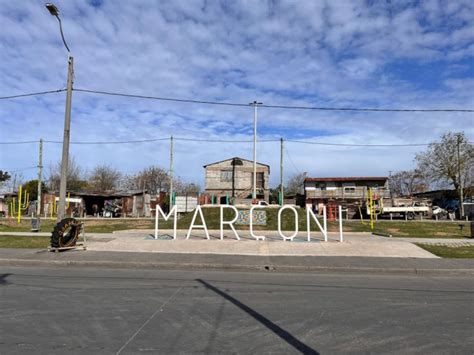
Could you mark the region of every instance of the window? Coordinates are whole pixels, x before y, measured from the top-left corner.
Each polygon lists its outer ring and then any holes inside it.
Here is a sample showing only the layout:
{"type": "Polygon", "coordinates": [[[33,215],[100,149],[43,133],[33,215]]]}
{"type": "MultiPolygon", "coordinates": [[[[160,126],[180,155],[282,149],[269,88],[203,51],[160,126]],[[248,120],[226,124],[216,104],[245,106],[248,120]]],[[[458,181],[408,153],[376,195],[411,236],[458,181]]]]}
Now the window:
{"type": "Polygon", "coordinates": [[[355,193],[356,188],[354,187],[344,187],[344,193],[349,194],[351,194],[355,193]]]}
{"type": "Polygon", "coordinates": [[[232,170],[223,170],[221,171],[220,172],[220,181],[223,182],[232,182],[233,174],[232,170]]]}
{"type": "Polygon", "coordinates": [[[262,172],[258,172],[256,175],[257,188],[264,188],[264,173],[262,172]]]}

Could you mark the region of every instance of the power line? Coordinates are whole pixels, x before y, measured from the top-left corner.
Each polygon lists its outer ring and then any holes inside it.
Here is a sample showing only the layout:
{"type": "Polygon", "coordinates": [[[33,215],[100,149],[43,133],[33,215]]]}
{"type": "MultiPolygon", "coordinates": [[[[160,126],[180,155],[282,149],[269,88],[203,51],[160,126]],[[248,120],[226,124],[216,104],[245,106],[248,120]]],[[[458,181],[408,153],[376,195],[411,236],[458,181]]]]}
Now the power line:
{"type": "Polygon", "coordinates": [[[31,166],[33,167],[17,168],[13,168],[16,170],[7,169],[3,169],[3,171],[10,173],[14,173],[27,170],[36,169],[39,167],[37,166],[31,166]]]}
{"type": "Polygon", "coordinates": [[[65,89],[58,89],[60,90],[55,90],[39,92],[30,93],[14,95],[10,96],[2,96],[1,95],[0,100],[9,99],[21,98],[26,97],[43,95],[55,93],[58,93],[66,91],[65,89]]]}
{"type": "MultiPolygon", "coordinates": [[[[413,147],[434,145],[443,143],[438,142],[426,143],[391,144],[363,144],[341,143],[295,140],[283,138],[287,142],[301,144],[305,144],[327,146],[356,147],[413,147]]],[[[162,138],[157,138],[137,140],[115,141],[76,141],[70,142],[70,144],[81,145],[95,145],[122,144],[145,143],[160,141],[166,141],[170,139],[169,137],[164,137],[162,138]]],[[[201,142],[210,143],[252,143],[254,140],[236,140],[214,139],[203,139],[178,137],[174,137],[174,140],[179,141],[201,142]]],[[[39,143],[39,140],[34,140],[32,141],[22,141],[0,142],[0,145],[10,145],[39,143]]],[[[258,143],[276,142],[280,142],[280,139],[260,139],[258,143]]],[[[50,140],[43,140],[43,143],[62,144],[62,141],[50,140]]],[[[470,141],[469,144],[473,144],[470,141]]]]}
{"type": "Polygon", "coordinates": [[[164,101],[168,101],[186,103],[206,104],[211,105],[237,106],[244,107],[248,107],[248,104],[238,103],[222,102],[188,99],[171,98],[163,97],[152,96],[129,94],[113,92],[99,91],[95,90],[81,89],[74,88],[73,90],[76,91],[97,94],[113,96],[127,97],[134,98],[148,99],[164,101]]]}
{"type": "Polygon", "coordinates": [[[38,143],[39,141],[40,140],[36,140],[32,141],[20,141],[4,142],[0,142],[0,145],[14,145],[25,144],[38,143]]]}
{"type": "MultiPolygon", "coordinates": [[[[202,142],[217,143],[253,143],[253,140],[233,140],[213,139],[204,139],[184,138],[176,138],[174,137],[175,140],[184,141],[202,142]]],[[[278,142],[281,140],[277,139],[261,139],[263,140],[258,140],[258,143],[271,142],[278,142]]]]}
{"type": "Polygon", "coordinates": [[[298,174],[301,174],[300,170],[299,170],[291,157],[289,152],[286,147],[284,147],[284,151],[285,151],[288,158],[293,167],[298,174]]]}
{"type": "MultiPolygon", "coordinates": [[[[135,140],[119,141],[74,141],[70,142],[70,144],[83,145],[98,145],[117,144],[125,144],[140,143],[144,143],[160,141],[169,140],[169,138],[156,138],[154,139],[135,140]]],[[[60,144],[64,143],[61,141],[45,140],[42,142],[47,143],[60,144]]]]}
{"type": "MultiPolygon", "coordinates": [[[[308,110],[333,111],[345,111],[368,112],[458,112],[469,113],[474,112],[474,109],[424,109],[374,108],[337,107],[309,106],[272,105],[261,104],[260,107],[283,109],[308,110]]],[[[186,99],[141,95],[113,92],[84,89],[72,89],[75,91],[96,94],[125,97],[146,99],[175,102],[201,104],[214,105],[229,106],[248,107],[250,104],[233,102],[211,101],[192,99],[186,99]]]]}
{"type": "Polygon", "coordinates": [[[356,147],[411,147],[424,146],[428,146],[431,144],[442,144],[437,142],[429,143],[422,143],[400,144],[363,144],[337,143],[321,142],[311,141],[289,140],[285,139],[286,142],[290,142],[302,144],[320,145],[325,146],[333,146],[356,147]]]}

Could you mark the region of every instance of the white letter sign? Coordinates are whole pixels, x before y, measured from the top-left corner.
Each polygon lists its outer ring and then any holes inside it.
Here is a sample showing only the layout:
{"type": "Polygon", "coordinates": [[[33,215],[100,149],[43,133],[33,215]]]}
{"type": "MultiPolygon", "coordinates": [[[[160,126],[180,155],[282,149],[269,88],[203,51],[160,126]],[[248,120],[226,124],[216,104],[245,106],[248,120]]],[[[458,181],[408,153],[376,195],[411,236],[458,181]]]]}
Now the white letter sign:
{"type": "Polygon", "coordinates": [[[298,232],[298,213],[294,207],[290,205],[285,205],[279,209],[278,216],[278,231],[279,235],[283,238],[284,241],[290,240],[291,242],[297,236],[298,232]],[[292,235],[287,237],[282,233],[281,226],[281,217],[282,213],[285,209],[289,209],[293,211],[295,219],[295,231],[292,235]]]}
{"type": "Polygon", "coordinates": [[[177,210],[176,206],[173,206],[173,207],[167,216],[165,214],[162,210],[160,206],[157,203],[156,208],[155,229],[155,234],[153,238],[158,239],[159,222],[158,222],[160,213],[162,215],[165,221],[169,221],[168,220],[173,214],[173,239],[176,239],[177,227],[177,210]]]}
{"type": "Polygon", "coordinates": [[[205,220],[203,215],[202,210],[200,205],[197,205],[195,212],[193,216],[192,221],[187,234],[186,239],[189,239],[191,232],[193,228],[203,228],[205,232],[206,236],[206,237],[208,240],[210,239],[208,231],[205,220]],[[198,214],[199,214],[203,224],[201,225],[194,225],[197,215],[198,214]]]}
{"type": "Polygon", "coordinates": [[[223,240],[224,236],[224,224],[228,224],[232,230],[235,235],[237,240],[241,240],[236,230],[233,225],[237,220],[238,218],[238,211],[236,207],[231,205],[221,205],[220,208],[220,239],[223,240]],[[234,218],[230,221],[224,221],[224,210],[225,208],[229,208],[233,210],[234,212],[234,218]]]}
{"type": "Polygon", "coordinates": [[[307,239],[308,243],[311,239],[310,236],[311,230],[310,225],[311,227],[311,221],[310,217],[312,217],[316,223],[323,235],[326,242],[328,241],[327,230],[326,218],[325,209],[323,209],[323,213],[324,213],[323,217],[323,221],[324,227],[322,227],[317,218],[311,209],[312,208],[306,207],[307,213],[307,239]]]}
{"type": "Polygon", "coordinates": [[[255,235],[253,232],[253,213],[254,209],[259,208],[265,208],[262,206],[255,205],[250,208],[250,213],[249,217],[250,219],[249,223],[250,235],[257,240],[265,240],[265,236],[261,235],[255,235]]]}

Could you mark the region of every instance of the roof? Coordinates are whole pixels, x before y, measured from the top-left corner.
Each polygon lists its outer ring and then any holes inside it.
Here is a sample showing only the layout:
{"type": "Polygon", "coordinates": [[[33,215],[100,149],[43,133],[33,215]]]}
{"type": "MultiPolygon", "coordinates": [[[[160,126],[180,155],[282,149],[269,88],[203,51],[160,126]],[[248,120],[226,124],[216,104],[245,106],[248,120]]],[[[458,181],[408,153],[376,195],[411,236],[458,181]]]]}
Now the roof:
{"type": "Polygon", "coordinates": [[[140,195],[148,192],[147,190],[143,191],[144,190],[129,190],[125,191],[119,191],[113,192],[115,191],[98,192],[76,191],[72,191],[70,192],[71,196],[89,196],[106,197],[116,197],[116,198],[133,196],[136,195],[140,195]]]}
{"type": "MultiPolygon", "coordinates": [[[[205,168],[211,165],[213,165],[221,163],[226,161],[230,161],[236,159],[237,159],[253,163],[253,160],[250,160],[238,157],[233,157],[231,158],[230,158],[215,162],[207,164],[203,166],[205,168]]],[[[267,164],[262,163],[258,162],[256,163],[259,165],[267,166],[269,168],[271,167],[267,164]]]]}
{"type": "Polygon", "coordinates": [[[384,181],[388,180],[388,177],[320,177],[318,178],[307,178],[303,181],[306,182],[344,182],[363,181],[384,181]]]}

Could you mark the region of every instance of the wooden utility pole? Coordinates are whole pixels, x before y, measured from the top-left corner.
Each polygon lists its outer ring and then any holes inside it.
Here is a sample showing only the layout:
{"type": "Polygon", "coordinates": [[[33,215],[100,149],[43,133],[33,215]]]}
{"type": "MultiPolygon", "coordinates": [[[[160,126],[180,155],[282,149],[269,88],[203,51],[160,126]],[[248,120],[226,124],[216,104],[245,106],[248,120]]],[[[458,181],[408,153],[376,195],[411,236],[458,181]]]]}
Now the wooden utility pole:
{"type": "Polygon", "coordinates": [[[39,150],[38,171],[38,184],[37,195],[38,193],[37,202],[37,216],[39,219],[41,212],[42,190],[42,171],[43,167],[42,163],[43,145],[43,141],[44,140],[40,139],[39,144],[39,150]]]}
{"type": "Polygon", "coordinates": [[[460,153],[461,135],[458,134],[457,139],[457,159],[458,177],[459,189],[460,209],[460,219],[462,219],[464,215],[463,194],[463,190],[462,177],[461,170],[460,153]]]}
{"type": "Polygon", "coordinates": [[[280,197],[281,195],[280,205],[282,205],[283,207],[284,201],[284,154],[284,142],[282,137],[280,140],[281,145],[280,150],[280,197]]]}
{"type": "Polygon", "coordinates": [[[170,139],[170,172],[169,170],[170,178],[170,187],[169,189],[170,197],[169,203],[170,209],[170,211],[173,206],[173,171],[174,167],[173,156],[173,136],[171,136],[170,139]]]}

